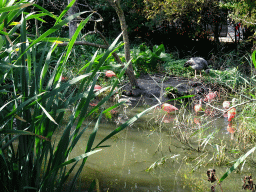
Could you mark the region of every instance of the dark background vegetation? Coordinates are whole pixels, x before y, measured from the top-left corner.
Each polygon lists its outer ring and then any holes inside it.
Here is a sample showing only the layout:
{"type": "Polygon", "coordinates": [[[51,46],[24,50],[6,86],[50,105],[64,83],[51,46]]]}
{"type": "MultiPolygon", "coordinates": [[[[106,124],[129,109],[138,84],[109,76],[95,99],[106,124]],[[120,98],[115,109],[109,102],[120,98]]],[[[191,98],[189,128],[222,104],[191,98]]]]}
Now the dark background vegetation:
{"type": "MultiPolygon", "coordinates": [[[[252,41],[245,41],[242,44],[237,42],[229,43],[219,43],[218,39],[222,25],[227,24],[227,22],[233,23],[234,29],[238,21],[228,18],[228,14],[230,10],[228,6],[221,7],[217,5],[218,1],[209,1],[190,3],[187,7],[183,8],[178,12],[174,13],[170,11],[170,13],[164,13],[164,11],[155,13],[149,5],[145,4],[143,0],[128,0],[126,1],[122,1],[122,8],[125,14],[126,20],[128,27],[129,38],[132,45],[144,43],[152,48],[155,45],[164,44],[166,51],[169,52],[177,51],[179,59],[188,57],[189,56],[201,56],[207,59],[211,58],[212,54],[219,57],[221,53],[239,49],[239,56],[253,47],[252,41]],[[207,25],[212,28],[212,34],[215,38],[215,42],[209,39],[209,31],[206,26],[207,25]],[[152,17],[152,11],[155,16],[152,17]]],[[[97,23],[97,29],[104,34],[103,35],[109,39],[115,38],[121,31],[118,17],[114,9],[104,0],[95,1],[91,0],[86,1],[78,0],[77,3],[77,11],[93,10],[98,12],[102,16],[103,21],[97,23]]],[[[67,1],[53,0],[38,1],[38,4],[57,15],[64,9],[67,4],[67,1]]],[[[48,17],[44,19],[48,22],[41,25],[41,30],[43,31],[54,24],[53,18],[48,17]]],[[[94,22],[89,22],[83,30],[82,32],[85,33],[94,29],[94,22]]],[[[247,31],[246,29],[244,36],[246,40],[254,33],[252,24],[247,31]]],[[[60,35],[61,36],[68,36],[68,27],[64,27],[60,35]]],[[[96,14],[93,19],[98,19],[96,14]]],[[[158,9],[162,9],[160,5],[158,9]]]]}

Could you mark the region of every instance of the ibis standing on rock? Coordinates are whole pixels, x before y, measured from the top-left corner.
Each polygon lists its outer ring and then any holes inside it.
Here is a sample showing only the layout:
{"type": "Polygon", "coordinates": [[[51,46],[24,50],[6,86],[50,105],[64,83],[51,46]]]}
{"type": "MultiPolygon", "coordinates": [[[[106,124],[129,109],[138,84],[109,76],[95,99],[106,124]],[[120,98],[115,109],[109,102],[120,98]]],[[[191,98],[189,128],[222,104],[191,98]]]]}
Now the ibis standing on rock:
{"type": "Polygon", "coordinates": [[[188,67],[191,66],[195,71],[195,79],[196,77],[196,71],[200,71],[200,78],[201,76],[201,70],[205,70],[206,73],[209,73],[208,64],[206,60],[204,58],[200,57],[193,57],[189,59],[184,65],[184,67],[188,67]]]}

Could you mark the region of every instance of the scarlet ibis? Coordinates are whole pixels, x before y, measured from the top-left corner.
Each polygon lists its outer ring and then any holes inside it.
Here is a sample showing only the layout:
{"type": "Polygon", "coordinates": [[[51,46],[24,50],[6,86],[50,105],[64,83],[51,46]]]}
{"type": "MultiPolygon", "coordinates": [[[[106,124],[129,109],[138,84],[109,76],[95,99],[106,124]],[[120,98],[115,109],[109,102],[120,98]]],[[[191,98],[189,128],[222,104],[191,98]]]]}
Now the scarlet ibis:
{"type": "Polygon", "coordinates": [[[207,61],[201,57],[193,57],[189,59],[184,65],[184,67],[188,67],[191,66],[195,71],[195,79],[196,77],[196,71],[200,71],[200,78],[201,76],[201,70],[203,70],[204,69],[207,74],[209,72],[208,65],[207,61]]]}
{"type": "Polygon", "coordinates": [[[163,104],[162,105],[162,109],[167,112],[170,113],[170,112],[178,110],[179,109],[174,106],[170,104],[166,103],[165,103],[163,104]]]}
{"type": "Polygon", "coordinates": [[[200,125],[200,119],[196,118],[194,118],[194,123],[198,125],[200,125]]]}
{"type": "MultiPolygon", "coordinates": [[[[227,110],[230,106],[230,102],[228,101],[224,101],[223,104],[223,108],[227,110]]],[[[225,117],[228,117],[228,114],[226,112],[222,115],[225,117]]]]}
{"type": "Polygon", "coordinates": [[[68,78],[64,76],[61,77],[61,82],[65,82],[68,81],[68,78]]]}
{"type": "Polygon", "coordinates": [[[223,107],[224,109],[228,109],[230,106],[230,102],[228,101],[224,101],[223,103],[223,107]]]}
{"type": "Polygon", "coordinates": [[[89,103],[89,105],[93,107],[96,106],[97,106],[98,102],[94,102],[96,103],[89,103]]]}
{"type": "Polygon", "coordinates": [[[236,109],[235,108],[231,108],[228,112],[228,121],[230,121],[235,117],[236,113],[236,109]]]}
{"type": "Polygon", "coordinates": [[[194,111],[195,110],[197,116],[197,113],[200,111],[202,111],[202,101],[200,98],[199,103],[200,104],[196,104],[194,107],[194,111]]]}
{"type": "Polygon", "coordinates": [[[112,78],[110,77],[112,77],[117,75],[112,71],[111,70],[107,70],[105,73],[106,77],[112,78]]]}
{"type": "Polygon", "coordinates": [[[230,133],[234,133],[235,132],[235,128],[231,126],[233,125],[230,123],[229,123],[227,127],[227,131],[230,133]]]}
{"type": "Polygon", "coordinates": [[[165,123],[169,123],[173,121],[174,121],[175,117],[173,115],[167,114],[166,114],[163,119],[164,124],[165,123]]]}
{"type": "Polygon", "coordinates": [[[213,92],[211,92],[207,94],[204,100],[204,101],[209,102],[211,102],[217,95],[217,91],[213,92]]]}
{"type": "Polygon", "coordinates": [[[102,89],[103,88],[99,85],[95,85],[94,87],[94,91],[98,91],[102,89]]]}
{"type": "Polygon", "coordinates": [[[236,130],[232,125],[232,123],[229,123],[227,127],[227,130],[230,134],[231,132],[231,140],[233,140],[234,134],[236,130]]]}

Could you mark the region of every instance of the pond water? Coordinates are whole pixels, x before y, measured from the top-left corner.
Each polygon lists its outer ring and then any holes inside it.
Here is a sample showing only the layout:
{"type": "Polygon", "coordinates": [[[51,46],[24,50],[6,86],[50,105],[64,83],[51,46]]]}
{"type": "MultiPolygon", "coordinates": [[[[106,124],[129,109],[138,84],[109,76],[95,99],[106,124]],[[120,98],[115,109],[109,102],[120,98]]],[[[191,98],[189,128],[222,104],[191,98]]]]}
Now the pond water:
{"type": "MultiPolygon", "coordinates": [[[[215,169],[218,180],[233,163],[231,163],[242,155],[237,152],[237,138],[227,130],[228,122],[222,115],[218,116],[213,115],[205,116],[205,111],[197,116],[193,113],[183,112],[181,108],[178,112],[174,112],[166,117],[164,113],[159,113],[152,111],[143,117],[135,123],[122,131],[103,144],[112,146],[103,148],[103,150],[89,157],[79,179],[77,191],[87,191],[92,181],[97,180],[100,191],[157,191],[183,192],[198,191],[209,191],[213,183],[210,183],[206,173],[208,169],[215,169]],[[200,124],[196,124],[192,121],[195,117],[199,119],[200,124]],[[163,123],[163,119],[166,119],[165,123],[163,123]],[[204,130],[200,132],[197,130],[204,130]]],[[[242,191],[243,180],[244,176],[253,174],[256,170],[246,163],[237,170],[233,172],[221,185],[223,191],[242,191]]],[[[97,134],[95,144],[99,143],[104,137],[118,127],[117,123],[104,121],[101,125],[97,134]]],[[[92,128],[91,126],[85,133],[70,156],[70,158],[83,154],[92,128]]],[[[127,111],[126,115],[131,117],[146,108],[144,107],[137,107],[127,111]]],[[[216,186],[216,191],[221,191],[219,186],[216,186]]],[[[237,123],[232,126],[236,127],[237,123]]]]}

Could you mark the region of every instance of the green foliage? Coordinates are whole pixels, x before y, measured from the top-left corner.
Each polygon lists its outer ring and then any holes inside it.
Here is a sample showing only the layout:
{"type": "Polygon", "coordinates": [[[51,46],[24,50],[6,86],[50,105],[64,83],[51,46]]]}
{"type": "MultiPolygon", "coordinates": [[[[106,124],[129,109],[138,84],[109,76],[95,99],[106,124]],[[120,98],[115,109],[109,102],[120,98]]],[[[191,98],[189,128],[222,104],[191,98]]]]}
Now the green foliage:
{"type": "Polygon", "coordinates": [[[255,23],[256,15],[256,1],[254,0],[239,0],[241,1],[233,0],[225,0],[220,2],[220,6],[223,7],[227,8],[231,11],[229,16],[234,20],[238,22],[241,22],[246,25],[250,25],[254,23],[255,23]]]}
{"type": "Polygon", "coordinates": [[[178,93],[178,89],[174,87],[170,86],[172,87],[166,87],[165,90],[165,95],[173,97],[172,96],[173,94],[177,95],[178,93]]]}
{"type": "MultiPolygon", "coordinates": [[[[89,156],[101,150],[101,144],[134,122],[151,108],[142,112],[126,122],[113,131],[103,139],[93,148],[94,141],[99,127],[102,114],[108,115],[109,111],[121,104],[105,109],[104,105],[116,91],[115,89],[124,73],[129,63],[124,66],[116,79],[111,82],[111,86],[95,92],[94,87],[99,76],[99,71],[112,52],[116,49],[117,42],[121,35],[112,43],[107,51],[98,57],[96,52],[81,75],[76,75],[68,80],[62,82],[62,77],[76,39],[84,26],[90,18],[91,14],[79,24],[77,30],[68,44],[59,55],[55,55],[59,38],[51,37],[50,41],[44,41],[60,29],[75,17],[85,13],[81,12],[61,20],[75,1],[71,2],[63,12],[56,19],[54,26],[49,29],[37,38],[29,38],[26,28],[27,19],[32,18],[40,20],[40,14],[34,17],[30,17],[33,13],[24,15],[25,8],[32,5],[24,1],[10,1],[8,5],[6,1],[2,2],[0,10],[0,18],[1,22],[0,29],[1,36],[0,41],[0,92],[5,96],[0,101],[0,160],[1,164],[0,181],[1,190],[10,191],[62,191],[63,186],[70,176],[78,162],[83,161],[71,181],[69,191],[73,191],[77,180],[89,156]],[[89,137],[83,154],[71,159],[68,157],[85,131],[86,131],[90,123],[84,124],[85,120],[89,120],[96,113],[98,114],[94,128],[89,137]],[[65,113],[68,109],[71,111],[66,124],[62,127],[63,131],[59,141],[53,141],[53,136],[57,133],[64,118],[65,113]],[[107,89],[111,89],[100,102],[92,108],[88,104],[99,94],[107,89]],[[20,32],[18,36],[12,36],[13,32],[20,32]],[[71,88],[76,84],[76,89],[71,88]],[[68,170],[67,165],[71,166],[68,170]]],[[[52,16],[49,12],[37,5],[34,5],[47,15],[52,16]]]]}
{"type": "Polygon", "coordinates": [[[140,48],[136,48],[132,49],[131,54],[133,58],[132,62],[136,66],[134,67],[140,71],[147,72],[152,72],[157,70],[157,66],[167,60],[168,56],[165,52],[164,45],[162,44],[158,46],[156,44],[153,48],[153,51],[152,51],[144,44],[142,44],[138,47],[140,48]]]}
{"type": "Polygon", "coordinates": [[[144,11],[148,19],[153,20],[157,23],[161,25],[166,23],[170,23],[171,28],[175,31],[175,34],[179,34],[191,38],[206,38],[210,32],[206,25],[210,25],[214,33],[218,35],[219,25],[226,23],[226,15],[223,14],[222,11],[218,5],[218,0],[211,1],[207,1],[195,0],[197,1],[189,0],[167,0],[161,1],[153,0],[151,1],[145,1],[145,7],[144,11]]]}
{"type": "MultiPolygon", "coordinates": [[[[149,48],[149,47],[144,44],[135,47],[131,49],[132,62],[135,70],[135,72],[139,73],[140,72],[146,72],[144,73],[151,72],[155,72],[157,71],[159,66],[170,59],[170,57],[165,51],[164,45],[162,44],[158,46],[156,45],[154,46],[152,52],[149,48]]],[[[100,69],[101,70],[112,70],[119,73],[121,65],[117,63],[113,57],[108,57],[104,64],[100,69]]],[[[99,60],[104,53],[102,51],[95,59],[93,65],[94,67],[99,61],[99,60]]],[[[118,54],[122,62],[125,62],[125,59],[124,50],[123,50],[118,54]]],[[[90,61],[83,66],[79,72],[80,72],[89,65],[90,61]]],[[[122,44],[118,45],[122,47],[122,44]]]]}
{"type": "Polygon", "coordinates": [[[256,148],[256,147],[254,147],[251,149],[245,154],[238,159],[237,160],[233,166],[229,168],[225,174],[219,179],[218,183],[220,183],[224,181],[232,172],[233,171],[248,157],[251,153],[253,153],[256,148]]]}
{"type": "Polygon", "coordinates": [[[183,59],[179,60],[170,59],[168,62],[164,63],[164,67],[166,72],[171,75],[177,76],[181,76],[185,77],[192,76],[194,72],[195,71],[189,68],[185,68],[184,65],[187,60],[183,59]]]}
{"type": "Polygon", "coordinates": [[[209,74],[210,75],[206,76],[206,82],[215,82],[215,83],[231,89],[232,90],[241,89],[242,85],[243,87],[247,87],[251,85],[251,83],[248,78],[245,77],[242,73],[238,71],[238,68],[230,68],[223,71],[217,70],[210,70],[209,74]]]}
{"type": "MultiPolygon", "coordinates": [[[[104,20],[102,21],[98,27],[98,30],[104,33],[105,36],[110,37],[116,36],[116,31],[121,31],[120,27],[120,23],[117,15],[113,7],[105,0],[100,0],[96,1],[92,0],[88,0],[87,3],[102,16],[104,20]],[[106,27],[102,28],[102,26],[108,26],[108,29],[119,29],[117,30],[106,30],[106,27]]],[[[138,26],[139,28],[145,24],[146,20],[143,10],[144,8],[144,4],[143,0],[121,0],[120,2],[121,6],[126,18],[127,28],[128,32],[133,32],[138,26]]]]}
{"type": "Polygon", "coordinates": [[[252,54],[252,62],[253,62],[255,69],[256,67],[256,61],[255,57],[256,53],[256,49],[252,54]]]}

